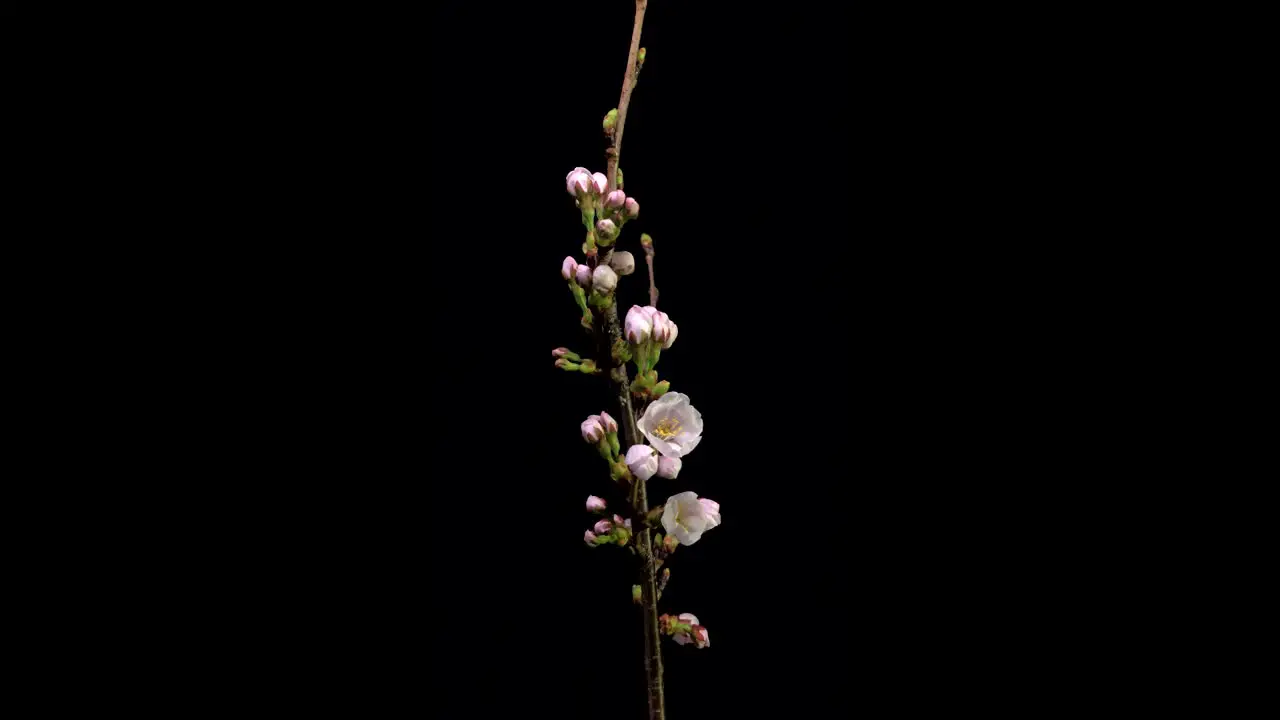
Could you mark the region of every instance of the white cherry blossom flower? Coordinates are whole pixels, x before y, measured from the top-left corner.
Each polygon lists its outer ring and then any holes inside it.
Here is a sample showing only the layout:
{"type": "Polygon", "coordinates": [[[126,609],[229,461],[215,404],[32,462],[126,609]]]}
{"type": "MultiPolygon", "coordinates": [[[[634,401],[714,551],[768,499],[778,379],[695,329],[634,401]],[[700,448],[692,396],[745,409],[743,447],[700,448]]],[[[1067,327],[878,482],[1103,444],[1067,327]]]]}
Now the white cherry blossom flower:
{"type": "Polygon", "coordinates": [[[692,452],[700,442],[703,428],[701,413],[690,404],[688,396],[678,392],[668,392],[648,406],[639,422],[639,428],[656,450],[664,456],[678,458],[692,452]]]}

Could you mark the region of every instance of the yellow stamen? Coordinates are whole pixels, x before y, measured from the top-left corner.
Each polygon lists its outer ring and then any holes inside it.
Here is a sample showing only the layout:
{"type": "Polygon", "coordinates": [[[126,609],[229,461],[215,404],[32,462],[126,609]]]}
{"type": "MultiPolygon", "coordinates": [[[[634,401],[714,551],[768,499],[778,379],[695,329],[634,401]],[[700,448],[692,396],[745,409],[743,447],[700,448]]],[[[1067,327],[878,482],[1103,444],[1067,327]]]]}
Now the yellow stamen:
{"type": "Polygon", "coordinates": [[[668,440],[678,435],[681,429],[681,424],[675,417],[667,417],[658,422],[655,428],[652,430],[653,434],[664,440],[668,440]]]}

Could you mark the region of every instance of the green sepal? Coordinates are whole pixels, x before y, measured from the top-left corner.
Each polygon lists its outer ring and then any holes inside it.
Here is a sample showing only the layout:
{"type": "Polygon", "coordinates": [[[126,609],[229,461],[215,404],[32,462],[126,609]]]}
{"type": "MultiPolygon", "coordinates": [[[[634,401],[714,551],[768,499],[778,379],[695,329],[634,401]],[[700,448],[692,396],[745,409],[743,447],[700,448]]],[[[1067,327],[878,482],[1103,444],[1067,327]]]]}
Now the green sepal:
{"type": "Polygon", "coordinates": [[[617,432],[607,432],[607,438],[612,454],[614,460],[620,455],[620,443],[617,437],[617,432]]]}
{"type": "Polygon", "coordinates": [[[651,393],[654,399],[662,397],[670,388],[670,383],[667,379],[657,383],[651,388],[651,393]]]}

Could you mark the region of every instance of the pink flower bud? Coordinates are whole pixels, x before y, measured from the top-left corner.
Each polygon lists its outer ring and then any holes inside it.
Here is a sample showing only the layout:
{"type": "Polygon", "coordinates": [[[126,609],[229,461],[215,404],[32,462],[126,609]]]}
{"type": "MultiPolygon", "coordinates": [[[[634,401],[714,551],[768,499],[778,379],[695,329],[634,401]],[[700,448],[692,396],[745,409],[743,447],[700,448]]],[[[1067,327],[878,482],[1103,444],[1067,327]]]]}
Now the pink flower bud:
{"type": "Polygon", "coordinates": [[[630,218],[634,218],[638,216],[640,209],[638,202],[632,197],[626,199],[624,204],[625,208],[625,214],[630,218]]]}
{"type": "Polygon", "coordinates": [[[707,521],[705,530],[709,530],[717,526],[721,523],[720,506],[718,502],[705,498],[699,498],[698,502],[702,505],[707,521]]]}
{"type": "Polygon", "coordinates": [[[600,265],[595,268],[592,277],[592,285],[595,290],[602,294],[606,294],[612,291],[616,286],[618,278],[615,272],[607,265],[600,265]]]}
{"type": "Polygon", "coordinates": [[[599,417],[606,432],[611,432],[616,433],[618,430],[618,423],[606,412],[602,412],[599,417]]]}
{"type": "Polygon", "coordinates": [[[607,190],[608,181],[605,175],[598,172],[591,175],[591,178],[594,186],[593,189],[596,194],[601,195],[607,190]]]}
{"type": "Polygon", "coordinates": [[[678,326],[673,322],[668,322],[668,331],[666,339],[663,344],[663,349],[668,349],[673,345],[678,333],[678,326]]]}
{"type": "Polygon", "coordinates": [[[613,518],[615,525],[621,526],[625,526],[625,522],[623,518],[617,514],[613,514],[613,518]]]}
{"type": "Polygon", "coordinates": [[[709,636],[709,632],[704,626],[698,625],[693,625],[693,637],[696,647],[700,649],[705,648],[710,646],[709,636]]]}
{"type": "Polygon", "coordinates": [[[590,289],[591,286],[592,274],[591,268],[587,264],[583,263],[576,267],[576,280],[579,286],[583,287],[585,289],[590,289]]]}
{"type": "Polygon", "coordinates": [[[606,238],[611,238],[617,233],[617,226],[610,220],[604,219],[597,222],[596,229],[598,234],[606,238]]]}
{"type": "Polygon", "coordinates": [[[652,331],[652,323],[642,307],[632,306],[628,312],[624,324],[624,332],[628,340],[632,344],[638,345],[647,341],[652,331]]]}
{"type": "Polygon", "coordinates": [[[656,473],[658,465],[658,459],[653,448],[646,445],[634,445],[629,448],[626,457],[626,462],[631,472],[642,481],[646,481],[656,473]]]}
{"type": "Polygon", "coordinates": [[[554,349],[552,353],[554,358],[568,358],[571,360],[576,360],[579,356],[563,346],[558,348],[554,349]]]}
{"type": "Polygon", "coordinates": [[[650,307],[645,309],[650,311],[653,326],[652,335],[652,339],[656,342],[664,344],[669,334],[670,322],[667,314],[650,307]]]}
{"type": "Polygon", "coordinates": [[[602,512],[606,510],[607,505],[604,499],[596,496],[589,496],[586,502],[586,510],[589,512],[602,512]]]}
{"type": "Polygon", "coordinates": [[[600,421],[600,417],[596,415],[592,415],[582,422],[581,427],[581,431],[584,441],[590,444],[595,444],[599,442],[604,434],[604,429],[600,421]]]}
{"type": "Polygon", "coordinates": [[[577,196],[587,193],[591,190],[593,183],[591,173],[585,168],[577,167],[566,176],[566,187],[569,194],[577,196]]]}
{"type": "Polygon", "coordinates": [[[627,199],[623,191],[619,190],[615,190],[607,195],[605,202],[605,208],[615,209],[623,206],[627,199]]]}
{"type": "Polygon", "coordinates": [[[676,479],[682,466],[682,460],[679,458],[663,456],[659,458],[659,464],[657,474],[660,477],[668,479],[676,479]]]}
{"type": "Polygon", "coordinates": [[[616,251],[610,257],[609,264],[619,276],[625,276],[633,273],[635,268],[635,260],[633,254],[627,251],[616,251]]]}
{"type": "Polygon", "coordinates": [[[584,542],[590,546],[595,546],[597,538],[592,532],[588,530],[584,535],[584,542]]]}
{"type": "Polygon", "coordinates": [[[562,263],[562,269],[561,273],[563,278],[567,280],[574,276],[578,268],[578,264],[574,258],[570,256],[567,256],[562,263]]]}
{"type": "Polygon", "coordinates": [[[597,522],[593,528],[593,532],[597,535],[604,535],[608,534],[612,531],[613,525],[608,519],[602,519],[597,522]]]}

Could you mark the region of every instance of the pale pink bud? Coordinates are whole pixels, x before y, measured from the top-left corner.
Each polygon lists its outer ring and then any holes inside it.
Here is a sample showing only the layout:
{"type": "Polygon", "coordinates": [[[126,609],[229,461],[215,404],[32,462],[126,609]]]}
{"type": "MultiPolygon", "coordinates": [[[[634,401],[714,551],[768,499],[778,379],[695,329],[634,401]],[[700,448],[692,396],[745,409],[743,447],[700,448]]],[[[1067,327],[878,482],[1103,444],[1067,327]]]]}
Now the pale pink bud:
{"type": "Polygon", "coordinates": [[[623,191],[619,190],[615,190],[607,195],[605,202],[605,206],[611,209],[615,209],[623,206],[627,199],[623,191]]]}
{"type": "Polygon", "coordinates": [[[602,294],[606,294],[615,288],[618,280],[618,277],[614,270],[607,265],[600,265],[595,268],[592,277],[592,285],[595,290],[602,294]]]}
{"type": "Polygon", "coordinates": [[[567,348],[561,347],[553,350],[553,358],[561,358],[565,357],[571,353],[567,348]]]}
{"type": "Polygon", "coordinates": [[[581,427],[581,433],[583,438],[588,444],[597,444],[604,435],[604,429],[600,421],[600,417],[596,415],[592,415],[582,422],[581,427]]]}
{"type": "Polygon", "coordinates": [[[593,532],[597,535],[602,535],[609,534],[612,530],[613,525],[610,520],[605,519],[601,519],[593,526],[593,532]]]}
{"type": "Polygon", "coordinates": [[[606,176],[602,173],[597,172],[591,175],[591,177],[594,187],[594,192],[597,194],[603,194],[607,188],[608,182],[606,176]]]}
{"type": "Polygon", "coordinates": [[[721,523],[720,506],[718,502],[705,498],[699,498],[698,502],[702,505],[707,521],[705,530],[709,530],[717,526],[721,523]]]}
{"type": "Polygon", "coordinates": [[[664,344],[669,334],[670,322],[666,313],[656,310],[656,308],[649,308],[653,327],[652,333],[652,337],[655,342],[664,344]]]}
{"type": "Polygon", "coordinates": [[[632,306],[628,312],[624,324],[624,332],[629,342],[636,345],[646,342],[649,338],[652,331],[652,322],[642,307],[632,306]]]}
{"type": "Polygon", "coordinates": [[[635,268],[635,260],[633,254],[627,251],[616,251],[610,257],[609,264],[619,276],[625,276],[633,273],[635,268]]]}
{"type": "Polygon", "coordinates": [[[627,451],[626,462],[630,470],[639,480],[644,481],[653,476],[657,472],[658,460],[655,452],[652,447],[645,445],[634,445],[627,451]]]}
{"type": "Polygon", "coordinates": [[[591,173],[585,168],[577,167],[566,176],[566,187],[569,194],[577,196],[589,192],[593,184],[591,173]]]}
{"type": "Polygon", "coordinates": [[[561,274],[564,279],[568,280],[574,276],[579,266],[575,259],[568,255],[563,261],[561,274]]]}
{"type": "Polygon", "coordinates": [[[602,512],[606,510],[607,505],[604,499],[596,496],[589,496],[586,502],[586,510],[589,512],[602,512]]]}
{"type": "Polygon", "coordinates": [[[638,202],[632,197],[626,199],[624,205],[626,215],[630,218],[634,218],[638,216],[640,209],[638,202]]]}
{"type": "Polygon", "coordinates": [[[614,523],[617,525],[622,526],[625,524],[623,519],[619,514],[614,514],[613,517],[614,523]]]}
{"type": "Polygon", "coordinates": [[[576,271],[576,280],[579,286],[583,287],[585,289],[590,289],[592,277],[592,269],[586,264],[584,263],[577,266],[576,271]]]}
{"type": "Polygon", "coordinates": [[[584,533],[584,540],[586,544],[593,546],[596,544],[597,536],[589,530],[584,533]]]}
{"type": "Polygon", "coordinates": [[[678,332],[678,326],[673,322],[668,322],[668,331],[666,339],[663,344],[663,349],[667,349],[671,347],[676,339],[678,332]]]}
{"type": "Polygon", "coordinates": [[[696,647],[700,649],[705,648],[710,646],[709,635],[709,631],[704,626],[696,625],[693,628],[693,637],[696,647]]]}
{"type": "Polygon", "coordinates": [[[606,432],[611,432],[616,433],[618,430],[618,423],[606,412],[602,412],[599,417],[602,424],[606,432]]]}
{"type": "Polygon", "coordinates": [[[676,479],[682,466],[682,460],[678,458],[662,456],[659,460],[657,475],[663,478],[670,479],[676,479]]]}
{"type": "Polygon", "coordinates": [[[606,238],[611,238],[617,233],[617,226],[610,220],[604,219],[597,222],[596,229],[598,234],[606,238]]]}

